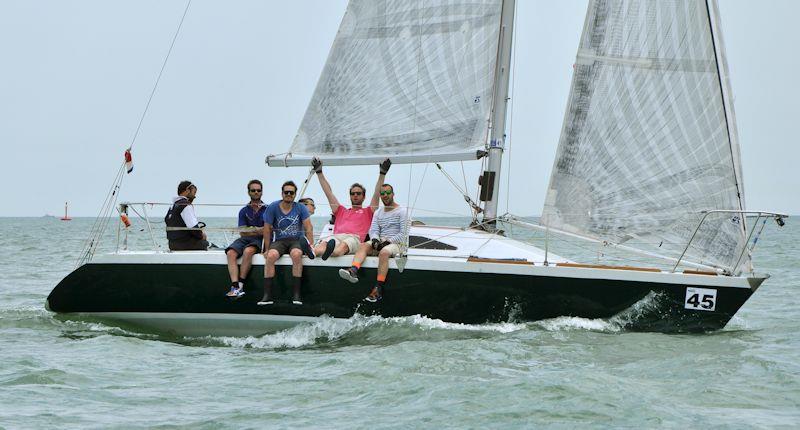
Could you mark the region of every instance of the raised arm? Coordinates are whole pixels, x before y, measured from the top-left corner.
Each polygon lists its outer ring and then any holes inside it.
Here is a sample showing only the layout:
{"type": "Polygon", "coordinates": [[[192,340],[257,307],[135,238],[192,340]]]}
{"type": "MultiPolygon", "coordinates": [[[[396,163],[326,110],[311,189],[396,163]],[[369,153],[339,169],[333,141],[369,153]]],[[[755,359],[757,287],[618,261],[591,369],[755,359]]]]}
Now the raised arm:
{"type": "Polygon", "coordinates": [[[322,172],[322,161],[315,157],[312,160],[312,165],[314,168],[321,186],[326,197],[329,203],[332,213],[336,213],[340,204],[331,189],[330,185],[322,172]]]}
{"type": "Polygon", "coordinates": [[[387,157],[379,166],[379,174],[378,179],[375,186],[372,198],[370,202],[370,206],[372,209],[374,211],[378,209],[380,200],[380,192],[385,180],[385,176],[389,169],[391,165],[391,160],[387,157]]]}

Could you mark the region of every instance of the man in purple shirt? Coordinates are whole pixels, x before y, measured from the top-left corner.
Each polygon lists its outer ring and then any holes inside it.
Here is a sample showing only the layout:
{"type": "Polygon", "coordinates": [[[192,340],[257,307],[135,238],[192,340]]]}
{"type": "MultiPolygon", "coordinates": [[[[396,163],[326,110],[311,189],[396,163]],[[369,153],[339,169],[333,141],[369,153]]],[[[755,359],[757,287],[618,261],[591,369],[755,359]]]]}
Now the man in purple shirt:
{"type": "Polygon", "coordinates": [[[231,283],[230,290],[227,294],[227,297],[238,298],[244,295],[244,284],[251,268],[253,255],[260,252],[263,238],[264,213],[267,207],[261,199],[263,188],[262,184],[257,178],[248,182],[247,187],[250,202],[239,211],[238,220],[238,227],[252,227],[240,232],[241,237],[237,239],[225,249],[231,283]],[[241,256],[241,270],[237,265],[237,260],[241,256]]]}

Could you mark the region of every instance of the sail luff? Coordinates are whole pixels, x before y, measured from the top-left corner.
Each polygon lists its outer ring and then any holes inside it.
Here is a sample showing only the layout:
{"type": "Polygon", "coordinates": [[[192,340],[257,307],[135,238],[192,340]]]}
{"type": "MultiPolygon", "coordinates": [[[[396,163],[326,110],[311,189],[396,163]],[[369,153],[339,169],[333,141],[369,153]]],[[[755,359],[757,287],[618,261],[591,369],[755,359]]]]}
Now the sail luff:
{"type": "Polygon", "coordinates": [[[719,13],[719,8],[717,0],[706,0],[709,17],[709,24],[712,34],[715,51],[715,57],[722,99],[725,111],[725,115],[731,154],[738,192],[739,204],[739,210],[746,210],[740,147],[733,103],[732,86],[731,86],[723,39],[720,29],[721,25],[719,13]]]}
{"type": "Polygon", "coordinates": [[[486,200],[484,211],[484,221],[491,221],[497,217],[497,208],[499,200],[500,178],[502,163],[502,157],[505,146],[505,125],[507,117],[508,95],[515,6],[515,0],[503,0],[499,33],[498,50],[494,80],[494,89],[492,101],[492,114],[491,133],[488,152],[489,156],[486,170],[482,174],[481,188],[486,187],[492,191],[488,194],[485,189],[481,191],[482,199],[486,200]]]}

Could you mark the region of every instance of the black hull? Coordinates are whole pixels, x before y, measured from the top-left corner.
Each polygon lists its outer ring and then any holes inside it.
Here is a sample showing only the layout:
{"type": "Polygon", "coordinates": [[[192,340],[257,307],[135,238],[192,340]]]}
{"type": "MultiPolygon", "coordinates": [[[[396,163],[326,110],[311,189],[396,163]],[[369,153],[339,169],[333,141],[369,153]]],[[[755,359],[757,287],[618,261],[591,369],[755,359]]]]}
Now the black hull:
{"type": "Polygon", "coordinates": [[[304,268],[302,306],[290,304],[290,266],[278,266],[276,277],[277,302],[271,306],[256,306],[262,294],[263,266],[255,266],[246,284],[246,295],[237,301],[224,297],[229,283],[226,266],[215,264],[87,264],[77,269],[60,282],[48,297],[48,310],[61,314],[157,313],[164,314],[219,314],[312,317],[326,315],[337,318],[348,318],[357,313],[387,317],[421,315],[449,322],[472,324],[510,321],[533,321],[564,316],[588,318],[610,318],[638,304],[649,295],[646,305],[631,314],[625,328],[633,331],[682,332],[701,332],[723,328],[756,288],[719,287],[715,311],[685,310],[686,285],[632,281],[487,273],[446,272],[422,270],[391,271],[382,301],[373,304],[362,301],[375,280],[376,269],[363,269],[359,283],[352,284],[339,278],[337,266],[308,266],[304,268]]]}

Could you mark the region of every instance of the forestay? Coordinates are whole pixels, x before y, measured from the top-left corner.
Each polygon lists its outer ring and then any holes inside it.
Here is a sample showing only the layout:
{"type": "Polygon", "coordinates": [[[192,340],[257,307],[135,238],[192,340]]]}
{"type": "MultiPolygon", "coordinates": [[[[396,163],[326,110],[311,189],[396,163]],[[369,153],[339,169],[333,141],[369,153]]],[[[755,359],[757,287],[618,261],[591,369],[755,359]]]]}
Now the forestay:
{"type": "MultiPolygon", "coordinates": [[[[723,46],[720,37],[716,3],[711,0],[591,0],[576,60],[570,97],[543,212],[543,223],[551,227],[603,240],[637,246],[669,256],[677,256],[684,249],[700,219],[702,209],[744,209],[740,156],[723,46]]],[[[693,241],[686,255],[692,261],[736,271],[735,265],[745,241],[745,226],[741,216],[710,215],[693,241]]],[[[749,257],[746,253],[739,267],[749,267],[749,257]]]]}
{"type": "Polygon", "coordinates": [[[308,164],[308,157],[319,156],[328,164],[366,164],[387,157],[399,162],[445,161],[475,159],[477,151],[485,147],[492,96],[502,2],[497,0],[352,0],[349,4],[319,81],[288,155],[268,156],[269,165],[289,165],[308,164]]]}

